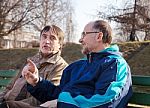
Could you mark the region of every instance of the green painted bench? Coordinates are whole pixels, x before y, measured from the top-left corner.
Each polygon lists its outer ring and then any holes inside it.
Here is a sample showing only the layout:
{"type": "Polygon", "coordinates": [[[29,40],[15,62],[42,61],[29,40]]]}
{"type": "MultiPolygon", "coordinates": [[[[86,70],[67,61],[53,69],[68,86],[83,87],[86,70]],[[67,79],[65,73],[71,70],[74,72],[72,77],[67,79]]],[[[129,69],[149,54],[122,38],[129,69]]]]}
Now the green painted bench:
{"type": "MultiPolygon", "coordinates": [[[[150,76],[133,75],[132,77],[133,89],[133,95],[129,102],[131,104],[139,105],[140,108],[140,105],[148,106],[145,108],[150,107],[150,76]]],[[[131,107],[134,107],[134,105],[132,106],[128,105],[131,107]]],[[[142,108],[144,107],[142,106],[141,106],[142,108]]]]}
{"type": "Polygon", "coordinates": [[[12,81],[12,77],[13,78],[17,75],[17,71],[15,70],[0,70],[0,91],[1,91],[12,81]]]}

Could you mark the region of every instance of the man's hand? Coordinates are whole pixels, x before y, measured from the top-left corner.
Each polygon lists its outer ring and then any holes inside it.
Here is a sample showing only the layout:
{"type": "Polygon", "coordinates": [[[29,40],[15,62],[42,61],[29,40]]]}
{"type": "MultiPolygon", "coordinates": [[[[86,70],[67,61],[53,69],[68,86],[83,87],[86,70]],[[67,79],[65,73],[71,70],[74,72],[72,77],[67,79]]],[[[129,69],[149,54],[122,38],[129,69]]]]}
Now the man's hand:
{"type": "Polygon", "coordinates": [[[38,70],[36,66],[32,61],[28,59],[27,61],[27,65],[23,68],[22,72],[22,76],[27,80],[27,82],[33,86],[34,86],[38,83],[39,79],[38,70]]]}

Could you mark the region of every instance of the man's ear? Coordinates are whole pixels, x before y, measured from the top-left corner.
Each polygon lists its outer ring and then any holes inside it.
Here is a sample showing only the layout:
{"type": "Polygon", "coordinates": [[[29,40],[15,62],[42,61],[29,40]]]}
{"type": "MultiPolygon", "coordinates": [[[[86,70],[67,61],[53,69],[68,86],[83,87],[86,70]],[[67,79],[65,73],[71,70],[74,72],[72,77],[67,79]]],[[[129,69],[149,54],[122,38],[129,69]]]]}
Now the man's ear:
{"type": "Polygon", "coordinates": [[[101,33],[100,31],[96,37],[97,41],[102,41],[103,35],[102,31],[101,33]]]}

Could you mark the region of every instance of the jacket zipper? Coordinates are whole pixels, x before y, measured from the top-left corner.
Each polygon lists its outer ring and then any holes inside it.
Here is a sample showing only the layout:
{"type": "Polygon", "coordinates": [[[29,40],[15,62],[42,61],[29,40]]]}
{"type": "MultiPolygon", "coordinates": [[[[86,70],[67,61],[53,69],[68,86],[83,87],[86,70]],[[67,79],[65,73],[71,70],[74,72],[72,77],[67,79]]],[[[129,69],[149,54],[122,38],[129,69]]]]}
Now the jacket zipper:
{"type": "Polygon", "coordinates": [[[89,55],[89,63],[91,63],[91,58],[92,60],[91,56],[91,52],[89,55]]]}

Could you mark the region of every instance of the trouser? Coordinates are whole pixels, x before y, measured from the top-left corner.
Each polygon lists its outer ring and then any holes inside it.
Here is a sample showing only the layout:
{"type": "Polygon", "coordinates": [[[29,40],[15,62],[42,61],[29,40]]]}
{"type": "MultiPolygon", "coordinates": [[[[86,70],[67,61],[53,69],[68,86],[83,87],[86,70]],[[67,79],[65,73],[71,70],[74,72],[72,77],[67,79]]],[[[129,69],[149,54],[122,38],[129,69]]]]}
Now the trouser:
{"type": "Polygon", "coordinates": [[[37,106],[32,106],[26,103],[19,101],[8,101],[4,102],[0,104],[0,108],[45,108],[47,107],[37,106]]]}

